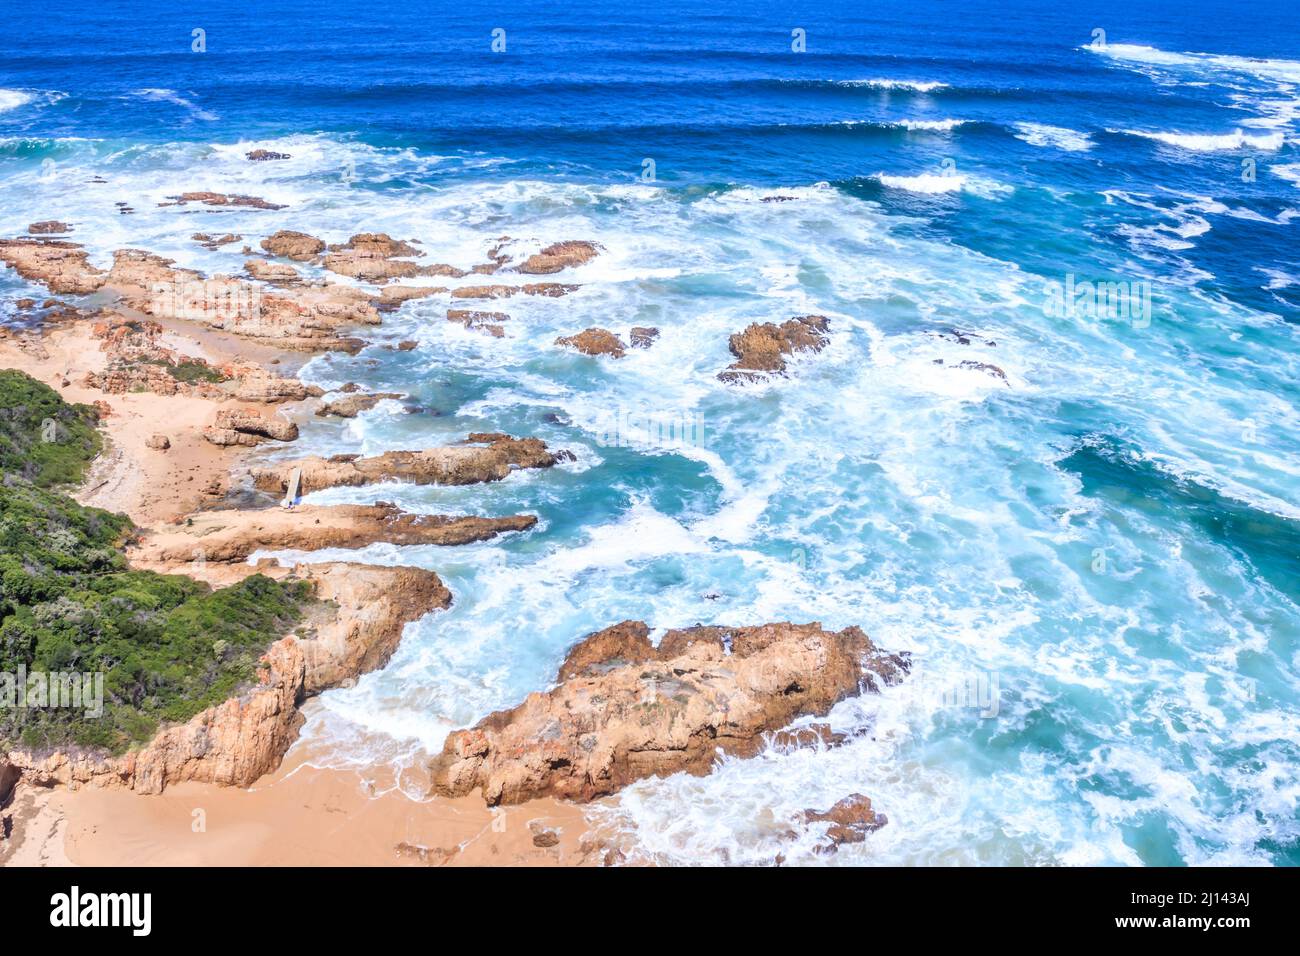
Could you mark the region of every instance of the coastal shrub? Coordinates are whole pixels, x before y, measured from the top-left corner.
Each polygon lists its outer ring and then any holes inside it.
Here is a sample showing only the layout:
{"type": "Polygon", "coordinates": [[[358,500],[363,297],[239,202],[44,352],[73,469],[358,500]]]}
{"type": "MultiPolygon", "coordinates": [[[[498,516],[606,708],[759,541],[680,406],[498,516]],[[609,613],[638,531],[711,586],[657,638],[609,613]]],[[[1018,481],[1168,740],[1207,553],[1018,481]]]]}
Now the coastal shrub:
{"type": "Polygon", "coordinates": [[[103,442],[96,428],[97,414],[91,406],[69,404],[52,388],[17,370],[0,370],[0,472],[21,476],[41,487],[80,481],[86,466],[100,451],[103,442]]]}
{"type": "Polygon", "coordinates": [[[217,591],[193,578],[130,569],[120,548],[135,530],[126,516],[83,506],[51,487],[55,475],[79,474],[100,446],[76,430],[90,421],[83,408],[65,404],[55,392],[19,373],[0,373],[0,421],[4,422],[0,487],[0,674],[39,673],[103,674],[103,714],[90,717],[83,708],[12,707],[0,696],[0,751],[19,745],[41,749],[79,745],[119,753],[152,737],[163,722],[183,720],[237,693],[255,678],[260,656],[273,641],[294,629],[313,597],[308,582],[278,582],[259,574],[217,591]],[[49,418],[68,425],[67,456],[31,475],[20,464],[21,449],[31,449],[38,440],[31,435],[49,418]]]}

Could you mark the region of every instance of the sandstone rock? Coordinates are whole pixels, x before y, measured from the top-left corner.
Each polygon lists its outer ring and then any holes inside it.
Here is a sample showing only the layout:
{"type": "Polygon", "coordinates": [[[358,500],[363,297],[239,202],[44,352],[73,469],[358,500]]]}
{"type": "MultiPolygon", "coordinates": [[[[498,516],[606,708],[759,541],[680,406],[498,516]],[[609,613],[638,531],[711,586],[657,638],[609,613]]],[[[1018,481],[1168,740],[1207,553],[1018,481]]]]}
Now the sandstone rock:
{"type": "Polygon", "coordinates": [[[146,446],[152,449],[164,451],[168,450],[172,446],[169,439],[165,434],[155,433],[146,440],[146,446]]]}
{"type": "Polygon", "coordinates": [[[261,248],[272,255],[305,262],[311,260],[326,249],[325,243],[319,239],[304,233],[291,230],[280,230],[260,242],[261,248]]]}
{"type": "Polygon", "coordinates": [[[367,394],[351,394],[325,403],[315,412],[319,416],[335,416],[347,418],[355,418],[359,412],[373,408],[381,401],[388,399],[400,399],[404,397],[401,393],[369,393],[367,394]]]}
{"type": "Polygon", "coordinates": [[[291,266],[281,263],[277,263],[256,259],[249,259],[244,264],[245,271],[254,279],[279,284],[289,284],[301,282],[303,278],[302,274],[291,266]]]}
{"type": "Polygon", "coordinates": [[[425,515],[408,514],[390,503],[380,502],[373,505],[297,506],[291,509],[229,510],[203,511],[191,516],[186,526],[149,534],[132,553],[133,560],[165,565],[189,561],[199,547],[208,562],[242,562],[258,550],[288,550],[313,551],[328,548],[357,549],[379,541],[399,545],[460,545],[493,539],[502,533],[528,531],[538,522],[534,515],[515,515],[493,518],[473,516],[425,515]]]}
{"type": "Polygon", "coordinates": [[[554,830],[542,827],[533,828],[532,842],[535,847],[542,848],[550,848],[558,845],[560,841],[559,834],[554,830]]]}
{"type": "Polygon", "coordinates": [[[22,278],[40,282],[52,292],[59,294],[87,294],[97,291],[104,282],[106,274],[89,264],[88,254],[81,245],[63,240],[27,237],[20,237],[12,240],[0,240],[0,259],[15,270],[22,278]]]}
{"type": "Polygon", "coordinates": [[[214,428],[218,431],[232,431],[241,434],[280,441],[294,441],[298,436],[298,428],[296,424],[279,418],[244,409],[221,409],[217,412],[214,428]]]}
{"type": "Polygon", "coordinates": [[[403,286],[399,285],[384,287],[380,293],[380,308],[389,311],[396,309],[404,302],[415,300],[447,292],[447,288],[430,286],[403,286]]]}
{"type": "Polygon", "coordinates": [[[297,706],[306,698],[383,665],[396,649],[406,623],[450,604],[452,597],[434,572],[404,567],[388,568],[346,563],[296,566],[293,573],[313,581],[318,599],[339,607],[332,619],[318,626],[312,638],[286,637],[272,645],[263,656],[260,682],[245,692],[199,714],[184,724],[165,727],[146,746],[117,758],[90,752],[42,754],[14,751],[7,758],[37,785],[65,784],[122,787],[145,793],[160,793],[169,785],[189,781],[246,787],[276,767],[297,734],[302,719],[297,706]]]}
{"type": "Polygon", "coordinates": [[[290,154],[267,150],[262,148],[259,148],[246,153],[246,158],[251,161],[258,162],[265,161],[286,160],[291,158],[290,154]]]}
{"type": "Polygon", "coordinates": [[[368,282],[386,281],[393,278],[409,278],[420,274],[420,268],[415,262],[405,261],[410,257],[423,256],[422,252],[405,242],[394,240],[385,233],[363,233],[352,236],[348,243],[331,245],[323,263],[325,269],[368,282]]]}
{"type": "Polygon", "coordinates": [[[554,344],[571,347],[584,354],[593,356],[608,355],[614,358],[624,357],[627,346],[613,333],[600,327],[591,327],[573,336],[557,338],[554,344]]]}
{"type": "Polygon", "coordinates": [[[875,812],[868,797],[855,793],[841,800],[824,812],[805,810],[803,816],[806,823],[829,823],[826,834],[829,842],[816,847],[816,853],[834,853],[841,844],[863,842],[870,833],[884,826],[888,818],[875,812]]]}
{"type": "Polygon", "coordinates": [[[325,394],[320,387],[303,383],[297,379],[276,376],[256,367],[236,369],[237,384],[234,389],[234,397],[240,401],[266,403],[270,404],[293,401],[301,401],[311,397],[318,397],[325,394]]]}
{"type": "Polygon", "coordinates": [[[529,274],[551,274],[559,272],[566,268],[578,266],[584,264],[597,256],[599,247],[590,241],[576,240],[556,243],[548,246],[530,257],[517,268],[519,272],[529,274]]]}
{"type": "Polygon", "coordinates": [[[176,196],[167,197],[173,202],[160,203],[159,206],[186,205],[192,202],[210,206],[230,206],[274,210],[286,208],[284,205],[271,203],[258,197],[234,194],[224,194],[208,191],[192,191],[176,196]]]}
{"type": "Polygon", "coordinates": [[[241,241],[243,236],[227,233],[221,236],[215,236],[204,233],[195,233],[191,237],[194,241],[198,242],[206,248],[213,250],[225,245],[241,241]]]}
{"type": "Polygon", "coordinates": [[[659,329],[652,327],[633,327],[630,331],[630,343],[633,348],[649,348],[660,335],[659,329]]]}
{"type": "Polygon", "coordinates": [[[418,342],[414,340],[401,340],[396,346],[397,351],[414,351],[418,346],[418,342]]]}
{"type": "Polygon", "coordinates": [[[817,623],[801,625],[782,623],[740,628],[698,627],[668,632],[650,658],[644,623],[623,622],[614,634],[597,631],[567,657],[560,684],[548,692],[530,694],[519,706],[490,715],[473,728],[452,733],[431,767],[433,793],[461,797],[480,787],[487,805],[515,803],[542,796],[585,801],[605,796],[638,779],[681,772],[708,773],[719,752],[751,757],[763,748],[767,734],[806,714],[822,715],[843,698],[901,679],[909,666],[906,656],[881,653],[858,627],[828,633],[817,623]]]}
{"type": "Polygon", "coordinates": [[[820,747],[831,748],[842,744],[848,739],[846,734],[833,732],[829,724],[823,723],[813,723],[806,726],[778,731],[771,737],[771,749],[781,753],[789,753],[796,750],[820,747]]]}
{"type": "Polygon", "coordinates": [[[491,299],[508,298],[516,294],[537,295],[549,297],[558,297],[577,290],[581,286],[556,283],[530,283],[522,285],[504,285],[464,286],[451,291],[452,298],[482,298],[491,299]]]}
{"type": "Polygon", "coordinates": [[[477,330],[498,338],[504,337],[504,328],[500,323],[510,320],[510,316],[507,313],[458,309],[447,310],[447,320],[460,323],[468,329],[477,330]]]}
{"type": "Polygon", "coordinates": [[[824,316],[811,315],[792,318],[778,326],[773,323],[753,323],[742,332],[731,335],[729,342],[730,351],[739,360],[717,376],[724,382],[737,383],[762,379],[765,373],[783,374],[786,367],[786,356],[798,351],[820,351],[828,341],[828,321],[824,316]]]}
{"type": "Polygon", "coordinates": [[[304,491],[314,491],[332,487],[357,487],[385,481],[407,481],[417,484],[461,485],[501,480],[509,474],[511,467],[540,468],[553,466],[566,452],[549,453],[544,442],[534,438],[519,439],[496,433],[475,433],[468,440],[479,444],[439,447],[418,451],[390,451],[375,457],[364,458],[353,455],[342,455],[329,459],[311,457],[254,468],[252,475],[256,489],[282,494],[287,491],[289,478],[295,468],[301,468],[304,491]]]}
{"type": "Polygon", "coordinates": [[[55,220],[37,221],[29,225],[28,230],[29,234],[36,235],[65,234],[72,232],[72,228],[69,224],[55,220]]]}

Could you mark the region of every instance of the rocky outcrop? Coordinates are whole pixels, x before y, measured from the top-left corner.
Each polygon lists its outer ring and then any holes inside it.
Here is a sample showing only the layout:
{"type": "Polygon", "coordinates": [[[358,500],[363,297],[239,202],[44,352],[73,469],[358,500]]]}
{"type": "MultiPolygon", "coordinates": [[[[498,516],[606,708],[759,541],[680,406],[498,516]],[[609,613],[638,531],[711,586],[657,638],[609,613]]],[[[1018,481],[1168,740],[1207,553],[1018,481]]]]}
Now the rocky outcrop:
{"type": "Polygon", "coordinates": [[[579,266],[598,256],[599,247],[593,242],[582,240],[571,240],[553,244],[530,256],[517,268],[520,273],[540,275],[557,273],[566,268],[579,266]]]}
{"type": "Polygon", "coordinates": [[[214,250],[222,246],[241,241],[243,236],[229,233],[219,236],[203,233],[195,233],[190,238],[199,243],[207,249],[214,250]]]}
{"type": "Polygon", "coordinates": [[[452,298],[484,299],[493,299],[508,298],[517,294],[551,297],[559,297],[577,290],[581,287],[573,284],[549,283],[529,283],[521,285],[499,285],[465,286],[452,290],[451,294],[452,298]]]}
{"type": "Polygon", "coordinates": [[[803,817],[805,823],[827,823],[826,842],[815,847],[815,853],[835,853],[842,844],[863,842],[869,834],[883,827],[888,821],[885,815],[876,813],[869,798],[861,794],[854,793],[839,801],[826,811],[804,810],[803,817]]]}
{"type": "Polygon", "coordinates": [[[571,348],[590,356],[608,355],[614,358],[620,358],[625,355],[627,346],[617,335],[603,328],[591,327],[572,336],[556,338],[555,344],[571,348]]]}
{"type": "Polygon", "coordinates": [[[291,230],[281,230],[261,241],[260,245],[263,250],[272,255],[304,262],[310,261],[325,250],[325,243],[319,239],[304,233],[291,230]]]}
{"type": "Polygon", "coordinates": [[[633,327],[630,331],[629,339],[630,343],[633,348],[648,348],[657,340],[660,335],[660,329],[653,327],[633,327]]]}
{"type": "Polygon", "coordinates": [[[355,393],[346,395],[323,404],[315,413],[319,416],[332,416],[348,418],[354,418],[362,411],[371,409],[380,402],[386,400],[404,398],[401,393],[355,393]]]}
{"type": "Polygon", "coordinates": [[[66,234],[71,232],[72,228],[69,224],[55,220],[45,220],[32,223],[28,227],[28,233],[32,235],[41,235],[66,234]]]}
{"type": "Polygon", "coordinates": [[[272,203],[258,197],[236,194],[225,194],[208,191],[193,191],[174,196],[167,197],[172,201],[157,204],[161,206],[184,206],[191,202],[215,207],[239,207],[269,210],[279,210],[287,207],[283,205],[272,203]]]}
{"type": "Polygon", "coordinates": [[[724,382],[737,383],[760,380],[768,374],[783,374],[786,368],[786,356],[803,351],[817,352],[824,348],[828,340],[828,321],[824,316],[808,315],[793,318],[779,325],[772,323],[754,323],[741,332],[731,335],[729,342],[730,351],[739,360],[717,376],[724,382]]]}
{"type": "Polygon", "coordinates": [[[306,384],[297,379],[276,376],[256,366],[242,366],[230,370],[235,380],[233,396],[239,401],[258,402],[270,404],[304,400],[311,397],[319,397],[325,393],[320,387],[306,384]]]}
{"type": "Polygon", "coordinates": [[[4,755],[0,753],[0,809],[6,808],[21,773],[20,769],[11,763],[4,755]]]}
{"type": "Polygon", "coordinates": [[[571,456],[566,452],[551,453],[544,442],[535,438],[520,439],[497,433],[474,433],[467,438],[473,444],[439,447],[418,451],[390,451],[378,456],[365,458],[353,455],[341,455],[330,458],[312,457],[252,469],[254,487],[280,495],[287,491],[290,478],[295,469],[300,469],[304,493],[332,487],[356,487],[387,481],[397,481],[424,484],[462,485],[501,480],[507,476],[512,468],[546,468],[571,456]]]}
{"type": "Polygon", "coordinates": [[[510,316],[506,313],[460,309],[447,310],[446,316],[448,321],[460,323],[468,329],[479,331],[498,338],[504,337],[504,329],[501,323],[509,320],[510,316]]]}
{"type": "Polygon", "coordinates": [[[257,162],[283,160],[291,159],[290,154],[259,148],[246,153],[246,158],[251,161],[257,162]]]}
{"type": "Polygon", "coordinates": [[[384,311],[391,311],[396,309],[405,302],[447,292],[447,288],[431,286],[415,286],[391,285],[385,287],[380,291],[379,308],[384,311]]]}
{"type": "Polygon", "coordinates": [[[211,443],[224,446],[233,445],[255,445],[266,439],[285,442],[297,440],[298,428],[296,424],[271,415],[264,415],[253,410],[224,408],[218,410],[214,424],[205,429],[203,435],[211,443]]]}
{"type": "Polygon", "coordinates": [[[304,275],[291,266],[281,263],[270,262],[258,259],[249,259],[244,264],[244,268],[248,275],[257,280],[282,285],[301,283],[304,275]]]}
{"type": "Polygon", "coordinates": [[[359,324],[378,325],[381,320],[368,295],[360,289],[334,285],[310,286],[272,290],[253,282],[221,276],[205,279],[198,271],[175,268],[173,261],[141,250],[126,249],[115,252],[113,266],[101,285],[117,293],[130,308],[155,316],[196,322],[247,337],[274,341],[277,346],[293,349],[357,351],[364,344],[358,339],[340,334],[343,327],[359,324]]]}
{"type": "Polygon", "coordinates": [[[58,294],[88,294],[97,291],[104,282],[106,274],[89,264],[89,256],[81,245],[63,240],[31,237],[20,237],[15,239],[0,240],[0,261],[13,268],[22,278],[42,283],[52,292],[58,294]]]}
{"type": "Polygon", "coordinates": [[[331,245],[323,261],[324,268],[331,271],[367,282],[384,282],[394,278],[410,278],[421,274],[420,266],[416,262],[407,261],[412,257],[421,257],[424,253],[406,242],[395,240],[383,233],[363,233],[352,236],[348,243],[331,245]]]}
{"type": "Polygon", "coordinates": [[[357,549],[379,541],[399,545],[460,545],[489,540],[503,533],[530,530],[538,520],[533,515],[516,515],[494,518],[471,516],[424,515],[408,514],[390,503],[380,502],[373,505],[301,506],[252,510],[215,510],[196,513],[182,526],[149,534],[132,554],[132,560],[160,566],[192,561],[199,551],[208,562],[242,562],[259,550],[313,551],[328,548],[357,549]]]}
{"type": "Polygon", "coordinates": [[[750,757],[767,745],[767,734],[803,715],[823,715],[841,699],[900,680],[908,668],[907,657],[880,652],[858,627],[830,633],[817,624],[779,624],[734,628],[701,626],[668,632],[655,648],[642,622],[627,622],[591,635],[571,651],[561,668],[559,685],[547,692],[530,694],[518,707],[491,714],[473,728],[452,733],[431,767],[433,793],[461,797],[479,788],[488,805],[511,804],[542,796],[587,801],[605,796],[641,778],[679,773],[707,774],[721,752],[750,757]]]}
{"type": "Polygon", "coordinates": [[[295,574],[314,582],[317,599],[337,605],[338,611],[307,636],[288,636],[273,644],[262,657],[257,684],[245,692],[199,714],[186,723],[163,728],[146,746],[116,758],[88,752],[9,753],[9,761],[35,784],[120,786],[143,793],[161,793],[167,786],[189,781],[246,787],[277,766],[296,736],[302,720],[297,707],[308,697],[383,665],[396,649],[406,623],[451,604],[451,596],[435,573],[413,568],[387,568],[345,563],[295,567],[295,574]]]}

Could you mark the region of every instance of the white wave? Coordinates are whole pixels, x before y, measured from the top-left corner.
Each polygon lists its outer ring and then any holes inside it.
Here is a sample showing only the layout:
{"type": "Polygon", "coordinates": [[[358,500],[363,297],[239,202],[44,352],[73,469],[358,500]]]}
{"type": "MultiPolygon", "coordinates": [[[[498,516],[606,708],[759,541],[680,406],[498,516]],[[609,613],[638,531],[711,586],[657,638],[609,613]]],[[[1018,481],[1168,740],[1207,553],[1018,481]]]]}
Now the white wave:
{"type": "Polygon", "coordinates": [[[1298,188],[1300,188],[1300,163],[1276,165],[1268,168],[1274,175],[1291,182],[1298,188]]]}
{"type": "Polygon", "coordinates": [[[885,90],[906,90],[924,93],[931,92],[937,89],[949,88],[949,84],[937,81],[920,81],[877,78],[875,79],[847,80],[836,81],[838,85],[853,87],[861,87],[885,90]]]}
{"type": "Polygon", "coordinates": [[[191,100],[181,95],[177,91],[163,88],[145,88],[133,91],[132,95],[149,101],[170,103],[187,109],[195,118],[206,121],[215,121],[219,119],[216,114],[201,108],[191,100]]]}
{"type": "Polygon", "coordinates": [[[1067,151],[1087,151],[1095,145],[1088,134],[1066,128],[1031,122],[1019,122],[1014,125],[1017,130],[1016,137],[1034,146],[1055,148],[1067,151]]]}
{"type": "Polygon", "coordinates": [[[969,120],[947,118],[939,120],[905,120],[893,122],[889,125],[913,131],[949,131],[969,123],[969,120]]]}
{"type": "Polygon", "coordinates": [[[1081,49],[1117,60],[1157,66],[1183,67],[1220,72],[1232,72],[1287,83],[1300,83],[1300,61],[1284,59],[1273,59],[1191,52],[1171,52],[1144,45],[1115,43],[1101,45],[1085,44],[1081,49]]]}
{"type": "Polygon", "coordinates": [[[1249,148],[1268,150],[1278,150],[1283,146],[1285,139],[1283,132],[1252,136],[1239,129],[1227,134],[1199,134],[1175,132],[1145,131],[1125,129],[1109,129],[1110,132],[1124,134],[1156,141],[1172,146],[1192,151],[1216,151],[1249,148]]]}
{"type": "Polygon", "coordinates": [[[15,109],[30,103],[34,98],[32,94],[26,91],[6,89],[0,89],[0,113],[15,109]]]}
{"type": "Polygon", "coordinates": [[[1002,197],[1014,191],[1013,187],[984,178],[956,172],[926,173],[909,176],[896,175],[880,172],[873,177],[885,187],[916,193],[933,195],[958,192],[966,192],[988,199],[1002,197]]]}

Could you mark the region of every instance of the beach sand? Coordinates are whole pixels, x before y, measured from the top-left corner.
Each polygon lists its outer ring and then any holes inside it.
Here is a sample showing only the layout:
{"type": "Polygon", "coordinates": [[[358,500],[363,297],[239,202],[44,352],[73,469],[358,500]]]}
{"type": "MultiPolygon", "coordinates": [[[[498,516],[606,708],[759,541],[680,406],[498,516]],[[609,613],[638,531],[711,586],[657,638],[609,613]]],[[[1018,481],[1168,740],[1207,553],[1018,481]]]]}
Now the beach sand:
{"type": "Polygon", "coordinates": [[[15,815],[12,847],[0,853],[0,865],[207,866],[343,865],[352,866],[515,865],[538,866],[601,864],[606,850],[583,845],[588,826],[579,807],[543,799],[493,812],[478,798],[414,800],[395,790],[369,792],[380,785],[361,772],[313,768],[300,747],[291,752],[279,769],[247,789],[188,783],[171,786],[159,795],[141,795],[125,790],[20,787],[8,812],[15,815]]]}

